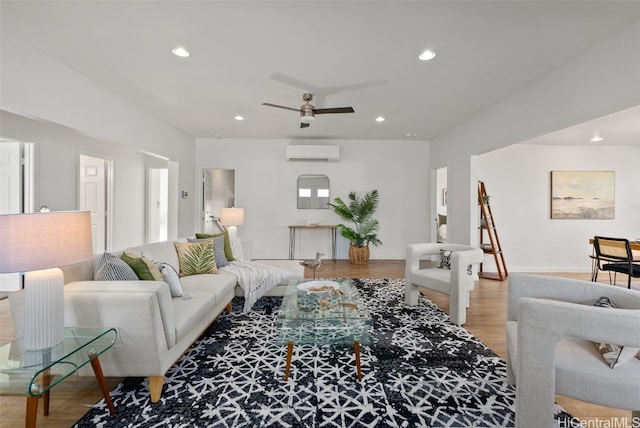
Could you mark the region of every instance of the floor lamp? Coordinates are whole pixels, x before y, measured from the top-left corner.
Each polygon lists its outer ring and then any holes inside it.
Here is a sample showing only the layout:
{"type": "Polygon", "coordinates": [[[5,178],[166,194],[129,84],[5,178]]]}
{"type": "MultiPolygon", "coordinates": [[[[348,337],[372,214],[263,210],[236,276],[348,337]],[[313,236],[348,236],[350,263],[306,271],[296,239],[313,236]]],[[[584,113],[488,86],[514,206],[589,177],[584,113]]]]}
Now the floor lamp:
{"type": "Polygon", "coordinates": [[[93,254],[90,213],[86,210],[85,211],[60,212],[0,215],[0,273],[24,273],[24,346],[27,351],[41,350],[55,346],[64,339],[64,282],[63,273],[58,267],[80,262],[91,258],[93,254]]]}
{"type": "Polygon", "coordinates": [[[244,220],[244,208],[231,208],[222,208],[221,211],[220,221],[222,225],[226,226],[228,231],[230,241],[237,238],[237,226],[243,224],[244,220]]]}

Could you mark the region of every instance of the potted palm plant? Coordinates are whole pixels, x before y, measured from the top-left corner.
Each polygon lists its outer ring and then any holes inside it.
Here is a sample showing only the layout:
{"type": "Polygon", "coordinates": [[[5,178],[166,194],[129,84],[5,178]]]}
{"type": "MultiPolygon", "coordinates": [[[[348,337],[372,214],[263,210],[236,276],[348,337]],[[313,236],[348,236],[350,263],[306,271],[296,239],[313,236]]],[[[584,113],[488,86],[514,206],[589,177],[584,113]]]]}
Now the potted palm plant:
{"type": "Polygon", "coordinates": [[[377,237],[379,225],[378,221],[372,218],[373,213],[377,210],[379,195],[378,191],[374,189],[359,199],[355,192],[350,192],[348,196],[349,200],[348,204],[344,202],[341,198],[335,198],[333,203],[329,204],[335,213],[344,220],[353,223],[354,227],[349,227],[343,224],[338,225],[341,235],[350,241],[349,256],[351,264],[367,264],[370,256],[369,243],[376,246],[383,243],[377,237]]]}

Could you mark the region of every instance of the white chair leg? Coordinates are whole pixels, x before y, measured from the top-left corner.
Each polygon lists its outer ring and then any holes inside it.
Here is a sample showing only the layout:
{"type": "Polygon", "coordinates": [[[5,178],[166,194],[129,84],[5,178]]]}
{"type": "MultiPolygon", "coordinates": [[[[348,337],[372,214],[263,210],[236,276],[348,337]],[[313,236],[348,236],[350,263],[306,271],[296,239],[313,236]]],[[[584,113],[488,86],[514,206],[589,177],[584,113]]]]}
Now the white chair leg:
{"type": "Polygon", "coordinates": [[[419,293],[419,288],[409,282],[405,281],[405,304],[410,306],[414,306],[418,304],[418,300],[420,292],[419,293]]]}

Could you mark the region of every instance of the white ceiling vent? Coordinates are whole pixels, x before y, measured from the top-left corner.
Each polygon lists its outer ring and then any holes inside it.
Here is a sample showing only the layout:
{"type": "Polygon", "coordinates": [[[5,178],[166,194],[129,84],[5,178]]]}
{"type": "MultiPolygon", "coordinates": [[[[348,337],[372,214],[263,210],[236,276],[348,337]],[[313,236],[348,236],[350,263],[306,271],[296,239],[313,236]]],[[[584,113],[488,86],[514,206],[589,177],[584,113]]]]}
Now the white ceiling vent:
{"type": "Polygon", "coordinates": [[[286,157],[288,161],[338,161],[340,156],[340,146],[336,145],[288,145],[286,148],[286,157]]]}

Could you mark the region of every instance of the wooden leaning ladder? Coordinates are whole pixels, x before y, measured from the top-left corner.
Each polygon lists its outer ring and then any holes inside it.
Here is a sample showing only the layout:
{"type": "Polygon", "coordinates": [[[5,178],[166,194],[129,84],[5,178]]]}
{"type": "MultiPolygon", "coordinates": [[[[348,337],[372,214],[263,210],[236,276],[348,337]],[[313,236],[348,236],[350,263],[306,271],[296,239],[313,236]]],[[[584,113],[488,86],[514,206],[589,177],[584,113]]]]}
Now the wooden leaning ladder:
{"type": "Polygon", "coordinates": [[[480,264],[479,277],[484,278],[503,281],[508,275],[508,273],[496,226],[494,220],[491,208],[484,183],[479,180],[478,189],[478,202],[480,209],[479,243],[481,248],[485,254],[492,254],[496,265],[497,272],[484,272],[482,263],[480,264]],[[490,242],[485,242],[487,237],[490,242]]]}

